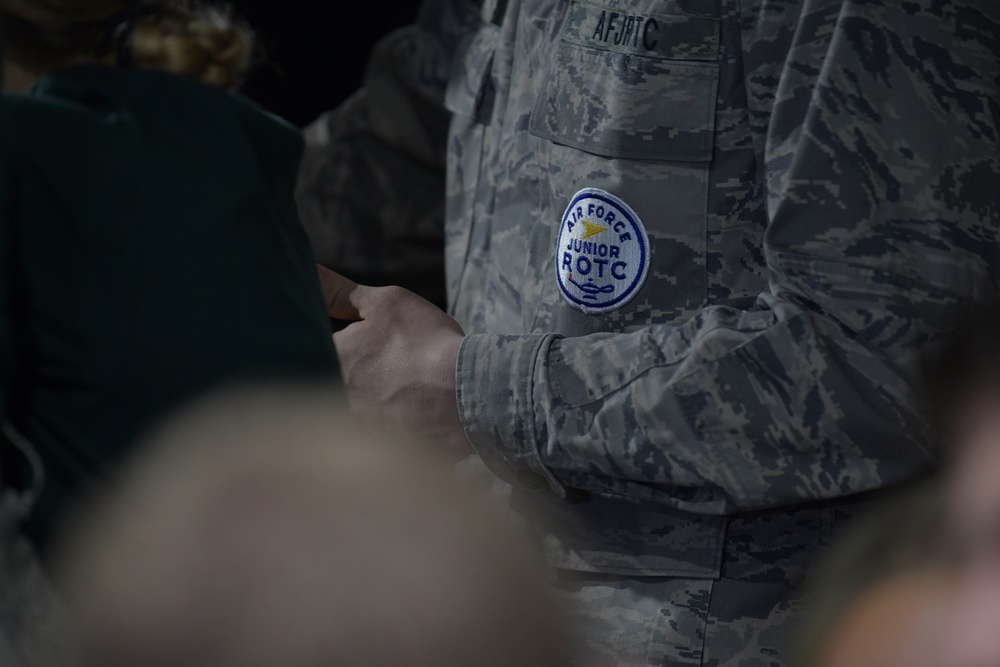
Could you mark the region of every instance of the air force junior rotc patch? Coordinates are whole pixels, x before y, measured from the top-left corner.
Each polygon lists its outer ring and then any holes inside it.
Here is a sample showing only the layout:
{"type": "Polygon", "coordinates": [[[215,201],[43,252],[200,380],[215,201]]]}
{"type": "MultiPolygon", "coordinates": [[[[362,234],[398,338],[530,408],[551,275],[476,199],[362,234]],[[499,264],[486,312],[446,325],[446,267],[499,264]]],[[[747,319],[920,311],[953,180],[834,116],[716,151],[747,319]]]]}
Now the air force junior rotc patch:
{"type": "Polygon", "coordinates": [[[563,296],[570,304],[588,314],[600,314],[620,308],[635,296],[646,280],[650,261],[650,248],[646,231],[637,214],[621,199],[605,191],[595,188],[585,188],[574,195],[562,219],[556,254],[556,271],[558,283],[563,296]]]}

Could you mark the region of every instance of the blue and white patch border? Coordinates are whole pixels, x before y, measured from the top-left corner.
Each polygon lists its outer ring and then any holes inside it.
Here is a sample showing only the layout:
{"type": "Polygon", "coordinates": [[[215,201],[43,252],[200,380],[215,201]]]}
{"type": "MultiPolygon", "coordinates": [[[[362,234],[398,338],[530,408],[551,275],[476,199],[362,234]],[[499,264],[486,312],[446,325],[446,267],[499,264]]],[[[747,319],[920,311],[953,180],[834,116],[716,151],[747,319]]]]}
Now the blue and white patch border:
{"type": "MultiPolygon", "coordinates": [[[[638,214],[622,199],[602,189],[590,187],[579,190],[571,199],[562,216],[556,246],[555,266],[557,283],[565,300],[575,308],[587,314],[603,314],[620,308],[632,300],[645,284],[650,266],[651,250],[647,232],[638,214]],[[570,237],[570,224],[574,210],[587,199],[594,199],[616,209],[620,216],[616,220],[623,219],[634,234],[633,240],[637,246],[640,269],[634,271],[630,283],[623,289],[616,289],[610,299],[602,300],[592,293],[589,297],[581,297],[573,293],[566,283],[562,266],[564,248],[570,237]]],[[[577,285],[577,293],[581,286],[577,285]]]]}

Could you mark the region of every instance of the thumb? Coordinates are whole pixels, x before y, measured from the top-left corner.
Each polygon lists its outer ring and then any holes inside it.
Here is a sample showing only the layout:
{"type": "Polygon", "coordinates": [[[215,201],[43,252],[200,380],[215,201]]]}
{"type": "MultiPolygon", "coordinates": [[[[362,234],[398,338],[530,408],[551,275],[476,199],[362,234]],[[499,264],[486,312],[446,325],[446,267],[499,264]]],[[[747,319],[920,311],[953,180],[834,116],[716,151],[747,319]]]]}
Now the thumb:
{"type": "Polygon", "coordinates": [[[358,309],[352,301],[351,296],[359,287],[357,283],[317,263],[317,268],[321,287],[328,314],[331,318],[353,321],[357,321],[362,319],[358,309]]]}

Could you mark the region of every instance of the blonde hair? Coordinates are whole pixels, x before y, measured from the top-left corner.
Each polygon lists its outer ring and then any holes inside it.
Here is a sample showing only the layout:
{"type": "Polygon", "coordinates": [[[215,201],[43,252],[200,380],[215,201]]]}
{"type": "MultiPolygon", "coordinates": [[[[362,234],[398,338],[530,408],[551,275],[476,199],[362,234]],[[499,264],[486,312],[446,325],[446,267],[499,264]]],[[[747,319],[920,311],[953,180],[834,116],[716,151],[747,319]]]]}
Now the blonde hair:
{"type": "Polygon", "coordinates": [[[230,388],[183,409],[137,447],[135,456],[114,474],[113,487],[74,508],[78,513],[52,545],[52,571],[74,617],[82,665],[98,667],[274,667],[438,667],[454,665],[485,667],[561,667],[568,664],[564,605],[550,585],[538,550],[478,488],[454,475],[453,463],[429,443],[382,432],[350,415],[342,396],[322,387],[263,385],[230,388]]]}
{"type": "Polygon", "coordinates": [[[234,88],[241,84],[252,65],[257,52],[253,32],[228,9],[205,6],[190,0],[147,0],[139,3],[119,0],[0,0],[8,57],[22,65],[42,72],[83,60],[92,60],[166,71],[224,88],[234,88]]]}

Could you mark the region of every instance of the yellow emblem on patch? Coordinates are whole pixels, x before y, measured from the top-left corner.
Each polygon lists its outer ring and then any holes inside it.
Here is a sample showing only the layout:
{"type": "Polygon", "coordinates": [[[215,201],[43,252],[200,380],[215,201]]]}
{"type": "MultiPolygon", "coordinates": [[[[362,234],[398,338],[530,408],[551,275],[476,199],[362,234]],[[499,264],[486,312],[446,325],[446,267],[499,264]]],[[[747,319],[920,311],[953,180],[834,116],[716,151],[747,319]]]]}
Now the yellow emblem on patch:
{"type": "Polygon", "coordinates": [[[585,228],[585,232],[581,238],[581,240],[589,238],[608,230],[609,227],[592,223],[584,220],[582,222],[585,228]]]}
{"type": "Polygon", "coordinates": [[[583,188],[573,196],[562,217],[554,260],[557,284],[564,298],[571,306],[589,315],[599,315],[619,309],[627,303],[642,289],[650,269],[651,248],[645,228],[635,211],[622,199],[600,188],[583,188]]]}

